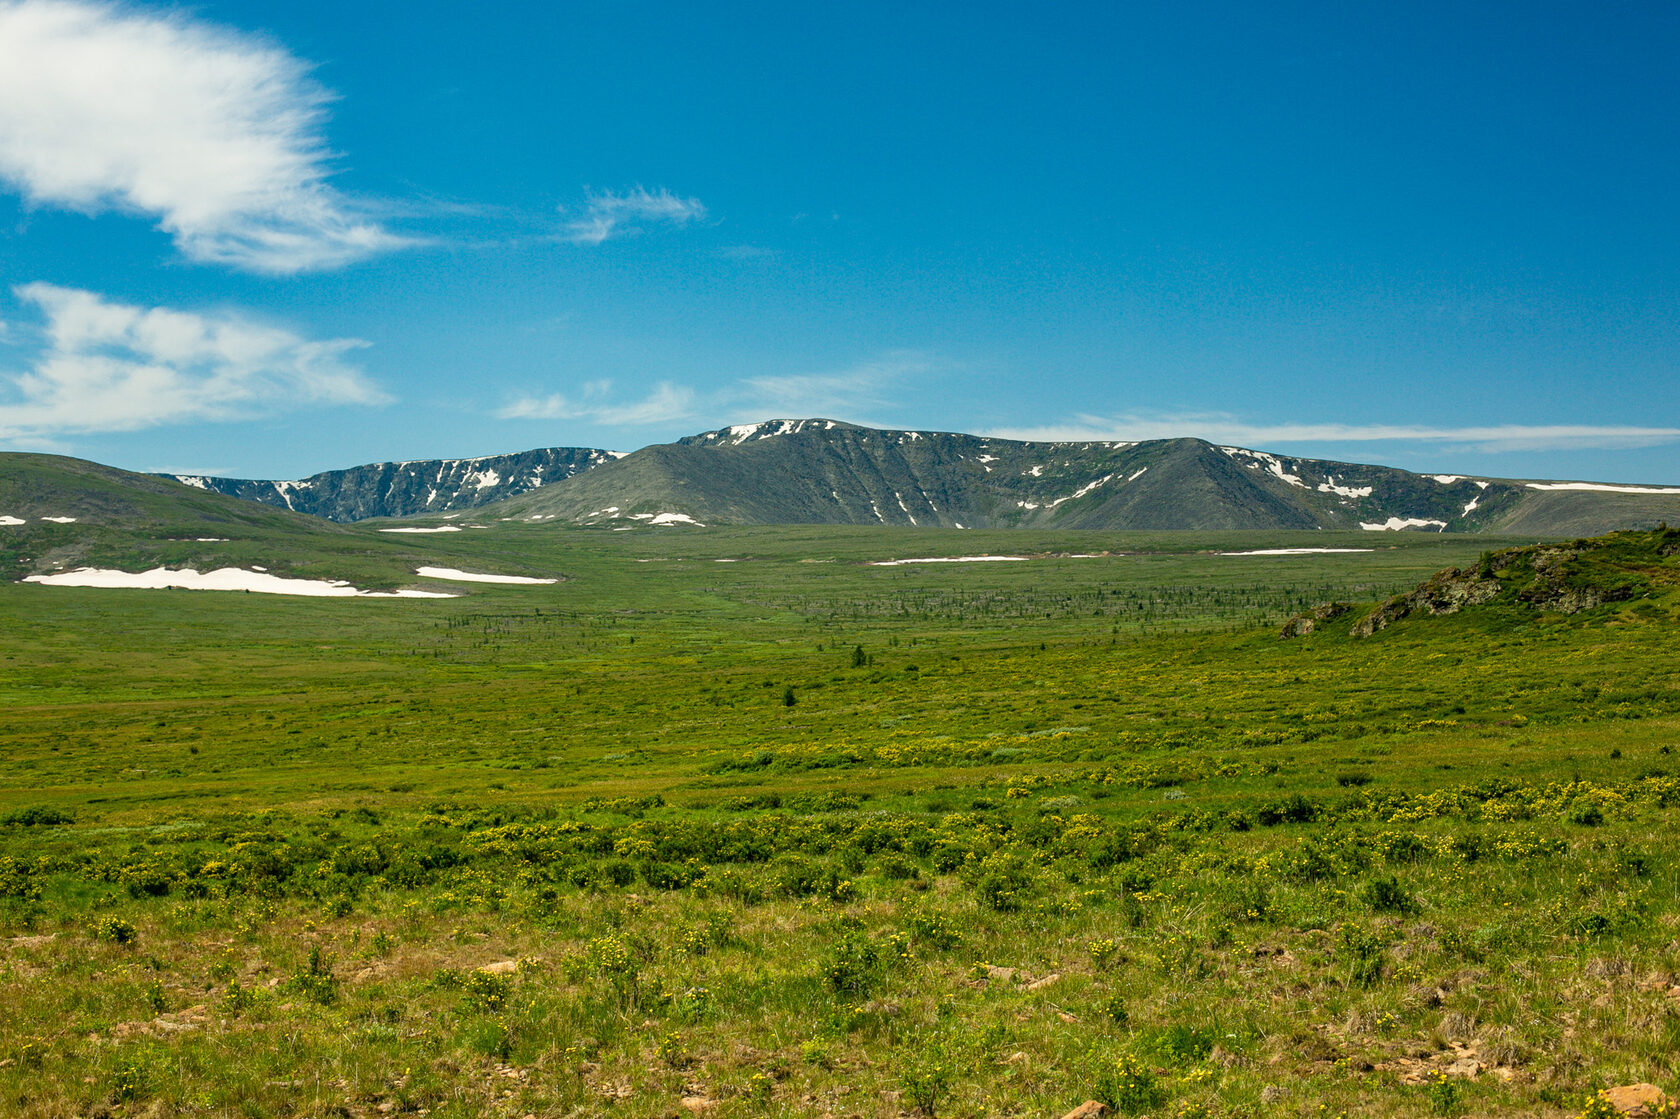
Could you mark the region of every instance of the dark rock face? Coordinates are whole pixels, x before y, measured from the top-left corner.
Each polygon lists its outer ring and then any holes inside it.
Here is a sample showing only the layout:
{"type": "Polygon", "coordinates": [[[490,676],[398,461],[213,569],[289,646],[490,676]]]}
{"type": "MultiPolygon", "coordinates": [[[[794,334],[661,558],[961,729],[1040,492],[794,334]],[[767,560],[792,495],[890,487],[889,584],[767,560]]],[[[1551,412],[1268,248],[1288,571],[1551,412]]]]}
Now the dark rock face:
{"type": "Polygon", "coordinates": [[[301,480],[275,481],[168,475],[187,485],[341,522],[472,509],[537,489],[615,459],[614,453],[590,448],[547,448],[512,454],[463,459],[377,463],[320,473],[301,480]]]}

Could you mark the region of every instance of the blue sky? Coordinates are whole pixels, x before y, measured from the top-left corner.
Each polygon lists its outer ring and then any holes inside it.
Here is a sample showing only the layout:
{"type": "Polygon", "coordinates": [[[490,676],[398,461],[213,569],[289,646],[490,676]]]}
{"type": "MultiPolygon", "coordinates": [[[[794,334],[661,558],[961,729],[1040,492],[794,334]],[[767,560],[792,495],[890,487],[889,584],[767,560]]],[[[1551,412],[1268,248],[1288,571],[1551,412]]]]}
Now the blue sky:
{"type": "Polygon", "coordinates": [[[468,456],[552,445],[633,448],[734,422],[814,414],[871,424],[1045,438],[1199,436],[1276,451],[1466,474],[1680,482],[1680,225],[1680,8],[1654,4],[759,5],[334,3],[156,5],[0,0],[0,449],[49,449],[127,467],[283,478],[380,459],[468,456]]]}

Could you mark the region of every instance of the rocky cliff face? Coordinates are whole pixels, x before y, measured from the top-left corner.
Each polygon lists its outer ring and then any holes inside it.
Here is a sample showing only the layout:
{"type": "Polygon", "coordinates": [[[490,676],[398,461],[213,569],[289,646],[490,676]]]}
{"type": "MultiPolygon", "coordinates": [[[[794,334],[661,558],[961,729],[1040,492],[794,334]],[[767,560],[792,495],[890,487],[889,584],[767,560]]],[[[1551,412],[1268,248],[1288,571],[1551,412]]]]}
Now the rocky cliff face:
{"type": "Polygon", "coordinates": [[[509,498],[565,479],[618,457],[612,452],[589,448],[547,448],[511,454],[471,458],[378,463],[319,473],[303,479],[271,481],[168,474],[186,485],[342,522],[466,510],[509,498]]]}

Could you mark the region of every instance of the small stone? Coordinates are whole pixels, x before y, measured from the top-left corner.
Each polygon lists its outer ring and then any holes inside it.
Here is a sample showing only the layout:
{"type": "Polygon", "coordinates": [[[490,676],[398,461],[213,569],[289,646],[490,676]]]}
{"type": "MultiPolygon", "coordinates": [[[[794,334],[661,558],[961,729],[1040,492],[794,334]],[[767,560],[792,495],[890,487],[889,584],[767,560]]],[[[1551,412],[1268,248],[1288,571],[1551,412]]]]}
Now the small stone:
{"type": "Polygon", "coordinates": [[[1095,1100],[1088,1100],[1064,1116],[1063,1119],[1096,1119],[1108,1113],[1109,1109],[1105,1104],[1095,1100]]]}
{"type": "Polygon", "coordinates": [[[1062,976],[1058,973],[1051,973],[1043,977],[1027,984],[1025,989],[1028,991],[1037,991],[1048,987],[1059,981],[1062,976]]]}
{"type": "Polygon", "coordinates": [[[1633,1119],[1645,1119],[1656,1114],[1667,1098],[1661,1089],[1649,1082],[1610,1088],[1600,1093],[1601,1097],[1621,1114],[1633,1119]]]}
{"type": "Polygon", "coordinates": [[[1017,968],[986,964],[984,970],[987,978],[1004,981],[1011,980],[1017,975],[1017,968]]]}

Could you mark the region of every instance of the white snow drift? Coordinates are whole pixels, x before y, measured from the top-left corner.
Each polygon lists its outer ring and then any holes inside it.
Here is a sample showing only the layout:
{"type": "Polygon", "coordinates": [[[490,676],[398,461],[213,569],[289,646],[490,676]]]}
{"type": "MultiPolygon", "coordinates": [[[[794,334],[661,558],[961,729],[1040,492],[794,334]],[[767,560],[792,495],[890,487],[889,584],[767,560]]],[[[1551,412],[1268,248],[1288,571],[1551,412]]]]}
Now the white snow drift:
{"type": "Polygon", "coordinates": [[[1527,483],[1527,488],[1543,491],[1588,491],[1614,493],[1655,495],[1680,495],[1680,488],[1668,487],[1649,487],[1579,482],[1565,482],[1561,483],[1527,483]]]}
{"type": "Polygon", "coordinates": [[[870,566],[893,566],[923,564],[992,562],[1024,562],[1032,557],[1012,555],[983,555],[979,556],[910,558],[881,561],[870,561],[870,566]]]}
{"type": "Polygon", "coordinates": [[[286,578],[258,571],[224,568],[202,573],[192,568],[174,570],[158,567],[138,574],[109,569],[85,568],[49,575],[29,575],[24,581],[50,586],[151,589],[219,590],[315,597],[452,598],[457,596],[445,593],[405,589],[389,592],[363,591],[341,580],[330,581],[286,578]]]}
{"type": "Polygon", "coordinates": [[[1367,531],[1399,531],[1414,527],[1419,528],[1432,527],[1443,530],[1447,527],[1445,521],[1419,518],[1402,518],[1392,515],[1386,522],[1374,523],[1361,522],[1360,528],[1367,531]]]}
{"type": "Polygon", "coordinates": [[[1217,553],[1223,556],[1288,556],[1316,554],[1367,553],[1375,550],[1368,548],[1316,548],[1304,547],[1295,548],[1259,549],[1255,550],[1217,553]]]}
{"type": "Polygon", "coordinates": [[[417,568],[417,574],[423,577],[455,581],[483,583],[528,585],[537,584],[553,584],[559,581],[554,578],[541,578],[466,572],[458,569],[428,566],[417,568]]]}

